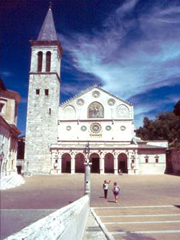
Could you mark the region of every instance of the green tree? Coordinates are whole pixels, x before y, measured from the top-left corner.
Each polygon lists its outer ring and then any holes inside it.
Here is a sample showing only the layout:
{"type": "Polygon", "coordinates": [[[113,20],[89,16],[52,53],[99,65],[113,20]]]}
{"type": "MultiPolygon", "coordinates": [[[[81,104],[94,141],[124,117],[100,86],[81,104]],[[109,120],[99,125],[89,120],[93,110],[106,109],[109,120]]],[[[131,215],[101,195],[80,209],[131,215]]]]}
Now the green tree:
{"type": "Polygon", "coordinates": [[[180,116],[180,99],[174,106],[174,110],[173,111],[176,116],[180,116]]]}
{"type": "Polygon", "coordinates": [[[136,130],[136,135],[144,140],[168,140],[169,144],[169,146],[179,146],[180,140],[180,119],[177,119],[176,115],[172,112],[166,112],[164,113],[160,113],[156,116],[154,120],[150,120],[146,117],[145,117],[143,122],[143,126],[136,130]]]}

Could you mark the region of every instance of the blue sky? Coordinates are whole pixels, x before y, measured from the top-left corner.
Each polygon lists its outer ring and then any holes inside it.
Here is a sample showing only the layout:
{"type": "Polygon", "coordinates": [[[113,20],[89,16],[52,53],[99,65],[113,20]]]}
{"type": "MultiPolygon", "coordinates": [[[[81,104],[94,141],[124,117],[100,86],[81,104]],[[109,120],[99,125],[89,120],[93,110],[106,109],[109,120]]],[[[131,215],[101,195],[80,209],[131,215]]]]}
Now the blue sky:
{"type": "MultiPolygon", "coordinates": [[[[52,9],[57,33],[63,47],[64,53],[62,60],[61,73],[62,82],[61,87],[61,95],[60,99],[61,103],[91,86],[95,84],[100,86],[105,90],[121,98],[130,102],[134,105],[135,119],[135,124],[137,128],[143,125],[143,118],[148,117],[153,120],[157,114],[162,111],[172,111],[174,105],[180,98],[180,0],[80,0],[54,0],[52,3],[52,9]]],[[[24,135],[25,129],[28,83],[28,76],[30,65],[30,47],[29,40],[32,39],[36,40],[49,6],[49,1],[43,0],[42,1],[32,0],[27,1],[23,0],[5,1],[0,2],[0,25],[1,53],[0,64],[1,76],[7,88],[19,92],[22,100],[19,106],[18,126],[24,135]]]]}

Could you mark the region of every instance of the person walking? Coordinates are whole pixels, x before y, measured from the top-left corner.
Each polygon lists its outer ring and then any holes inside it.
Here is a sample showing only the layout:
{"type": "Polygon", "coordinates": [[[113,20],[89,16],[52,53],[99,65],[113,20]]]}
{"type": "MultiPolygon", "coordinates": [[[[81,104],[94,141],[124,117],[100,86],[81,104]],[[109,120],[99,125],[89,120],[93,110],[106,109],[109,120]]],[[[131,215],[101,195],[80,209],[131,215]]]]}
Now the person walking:
{"type": "Polygon", "coordinates": [[[114,184],[112,190],[114,195],[115,201],[116,204],[118,201],[118,196],[120,192],[120,188],[117,184],[117,182],[114,182],[114,184]]]}
{"type": "Polygon", "coordinates": [[[57,174],[58,172],[58,160],[55,160],[54,167],[55,172],[56,171],[57,174]]]}
{"type": "Polygon", "coordinates": [[[112,180],[106,181],[105,179],[103,184],[104,194],[104,198],[107,199],[108,192],[108,188],[111,181],[112,180]]]}
{"type": "Polygon", "coordinates": [[[119,175],[122,175],[122,172],[120,168],[118,172],[119,172],[119,175]]]}

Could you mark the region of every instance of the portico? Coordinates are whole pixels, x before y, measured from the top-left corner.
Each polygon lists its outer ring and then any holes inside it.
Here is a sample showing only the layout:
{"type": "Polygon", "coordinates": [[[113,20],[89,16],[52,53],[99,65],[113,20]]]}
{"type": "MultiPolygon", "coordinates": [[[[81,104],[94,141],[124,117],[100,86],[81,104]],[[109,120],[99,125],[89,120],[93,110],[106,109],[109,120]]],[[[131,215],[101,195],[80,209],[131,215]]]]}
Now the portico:
{"type": "MultiPolygon", "coordinates": [[[[91,171],[93,173],[98,173],[102,174],[111,173],[118,174],[119,168],[123,173],[134,174],[138,174],[138,166],[139,166],[138,162],[137,149],[132,146],[132,148],[112,147],[112,144],[106,145],[91,143],[89,146],[89,157],[91,164],[92,162],[91,171]]],[[[85,150],[86,144],[75,144],[68,148],[68,146],[52,145],[51,148],[51,155],[52,169],[54,168],[54,164],[57,160],[58,164],[58,174],[65,173],[69,173],[73,174],[78,173],[84,173],[85,150]]]]}

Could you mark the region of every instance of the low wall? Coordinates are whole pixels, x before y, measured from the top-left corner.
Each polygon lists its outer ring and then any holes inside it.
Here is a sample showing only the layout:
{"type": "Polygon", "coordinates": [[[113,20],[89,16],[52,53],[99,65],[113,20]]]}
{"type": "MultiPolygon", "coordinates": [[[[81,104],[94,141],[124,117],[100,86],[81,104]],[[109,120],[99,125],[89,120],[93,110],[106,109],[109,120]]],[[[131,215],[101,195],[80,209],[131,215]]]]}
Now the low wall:
{"type": "Polygon", "coordinates": [[[48,239],[59,240],[57,239],[64,240],[80,240],[82,239],[85,228],[89,213],[90,208],[89,203],[89,196],[85,194],[85,196],[67,206],[60,209],[46,217],[34,223],[23,229],[19,232],[12,235],[6,238],[6,240],[17,240],[21,239],[26,240],[41,240],[48,239]]]}
{"type": "Polygon", "coordinates": [[[165,163],[143,163],[145,164],[140,164],[139,169],[139,174],[164,174],[165,172],[166,167],[165,163]]]}

